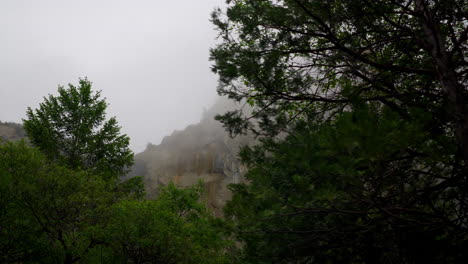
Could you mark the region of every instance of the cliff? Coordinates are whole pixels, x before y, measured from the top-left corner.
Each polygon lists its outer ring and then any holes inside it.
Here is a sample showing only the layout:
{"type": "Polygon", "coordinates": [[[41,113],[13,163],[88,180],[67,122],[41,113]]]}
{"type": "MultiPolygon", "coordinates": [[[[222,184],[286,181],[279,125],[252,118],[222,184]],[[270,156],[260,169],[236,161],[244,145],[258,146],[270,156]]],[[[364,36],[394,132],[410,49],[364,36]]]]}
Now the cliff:
{"type": "Polygon", "coordinates": [[[6,122],[0,122],[0,140],[11,141],[18,140],[25,137],[26,135],[22,125],[16,123],[6,122]]]}
{"type": "Polygon", "coordinates": [[[214,115],[218,112],[223,112],[228,107],[226,101],[219,101],[213,108],[205,112],[200,123],[192,125],[181,131],[175,131],[169,136],[165,137],[159,145],[149,144],[144,152],[135,155],[135,165],[132,171],[132,175],[143,175],[147,192],[150,198],[157,195],[159,185],[166,185],[171,181],[182,187],[194,184],[202,180],[205,186],[205,198],[209,207],[213,209],[216,215],[220,215],[225,202],[230,199],[231,194],[227,187],[227,184],[243,182],[246,168],[240,163],[237,156],[240,146],[253,143],[253,139],[246,136],[231,138],[219,122],[214,120],[214,115]]]}

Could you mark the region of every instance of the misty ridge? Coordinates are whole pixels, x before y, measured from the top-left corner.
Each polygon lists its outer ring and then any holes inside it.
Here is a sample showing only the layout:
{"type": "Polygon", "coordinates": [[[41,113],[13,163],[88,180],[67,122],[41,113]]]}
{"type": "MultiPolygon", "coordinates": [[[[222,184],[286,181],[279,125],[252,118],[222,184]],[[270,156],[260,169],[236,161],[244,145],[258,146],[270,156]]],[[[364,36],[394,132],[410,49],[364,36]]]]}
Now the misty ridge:
{"type": "Polygon", "coordinates": [[[0,138],[3,140],[7,141],[18,140],[25,137],[27,135],[26,134],[22,126],[22,125],[16,123],[10,122],[5,122],[5,123],[0,121],[0,138]]]}
{"type": "MultiPolygon", "coordinates": [[[[205,110],[199,123],[190,125],[181,131],[174,131],[171,135],[164,137],[159,145],[148,144],[144,151],[135,155],[135,164],[127,177],[138,176],[143,176],[146,190],[149,198],[157,197],[159,186],[165,186],[171,182],[181,187],[188,187],[202,181],[205,189],[204,197],[209,207],[214,210],[216,215],[222,216],[222,208],[232,195],[226,186],[243,182],[246,169],[240,162],[238,158],[240,147],[254,144],[255,140],[253,135],[245,135],[232,138],[219,121],[215,121],[215,116],[232,110],[241,108],[242,104],[235,103],[225,98],[218,98],[213,106],[205,110]]],[[[244,103],[242,111],[247,115],[250,111],[250,107],[244,103]]]]}
{"type": "MultiPolygon", "coordinates": [[[[160,144],[156,145],[149,143],[144,151],[135,155],[134,163],[127,174],[120,177],[121,181],[127,181],[134,177],[142,177],[148,199],[155,199],[158,194],[158,189],[171,183],[175,183],[178,187],[189,187],[202,181],[204,186],[204,199],[208,207],[212,209],[216,215],[221,216],[223,207],[230,198],[231,194],[227,187],[231,183],[237,184],[243,182],[246,169],[240,162],[238,158],[240,147],[254,144],[255,140],[253,135],[231,137],[219,121],[214,120],[217,115],[233,110],[242,109],[243,114],[251,114],[251,107],[245,103],[235,103],[227,98],[219,97],[211,107],[204,109],[199,123],[193,124],[180,131],[175,131],[163,138],[160,144]]],[[[19,140],[27,136],[21,124],[11,123],[0,123],[0,137],[7,141],[19,140]]]]}

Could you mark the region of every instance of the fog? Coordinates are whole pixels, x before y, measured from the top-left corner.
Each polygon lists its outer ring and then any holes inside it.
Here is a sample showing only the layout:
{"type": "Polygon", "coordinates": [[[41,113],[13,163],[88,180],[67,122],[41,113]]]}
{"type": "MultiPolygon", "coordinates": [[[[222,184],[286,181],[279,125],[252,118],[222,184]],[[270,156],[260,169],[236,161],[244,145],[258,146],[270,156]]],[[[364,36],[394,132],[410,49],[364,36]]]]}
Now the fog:
{"type": "Polygon", "coordinates": [[[200,120],[204,107],[210,107],[216,96],[217,77],[210,71],[209,48],[214,46],[216,34],[214,27],[209,21],[211,11],[216,7],[223,6],[224,0],[204,0],[200,1],[186,0],[173,1],[149,0],[83,0],[79,1],[65,0],[1,0],[0,5],[0,121],[21,122],[29,105],[35,109],[47,94],[56,94],[58,85],[77,84],[79,77],[86,77],[93,82],[94,90],[101,90],[109,105],[108,116],[116,116],[123,133],[130,136],[132,149],[137,152],[142,151],[148,143],[158,144],[164,136],[176,129],[181,129],[200,120]]]}

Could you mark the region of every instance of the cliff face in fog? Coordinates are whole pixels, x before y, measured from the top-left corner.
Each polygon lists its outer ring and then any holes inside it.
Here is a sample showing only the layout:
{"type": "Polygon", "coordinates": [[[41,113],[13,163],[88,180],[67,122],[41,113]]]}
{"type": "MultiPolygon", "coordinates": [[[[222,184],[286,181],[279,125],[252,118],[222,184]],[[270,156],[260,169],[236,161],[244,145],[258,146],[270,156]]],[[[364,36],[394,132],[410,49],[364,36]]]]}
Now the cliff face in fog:
{"type": "Polygon", "coordinates": [[[7,141],[11,141],[18,140],[25,137],[26,135],[22,125],[15,123],[8,122],[4,123],[5,122],[0,122],[0,139],[7,141]]]}
{"type": "Polygon", "coordinates": [[[218,121],[213,120],[215,113],[222,112],[226,109],[226,102],[221,101],[211,109],[205,113],[201,122],[190,126],[181,131],[175,131],[169,136],[165,137],[159,145],[148,145],[145,151],[135,156],[135,165],[132,172],[135,175],[143,175],[148,196],[153,197],[157,194],[159,185],[165,185],[171,181],[182,187],[196,184],[199,180],[203,180],[205,187],[205,197],[208,205],[219,215],[224,204],[232,196],[227,188],[227,184],[244,182],[245,167],[239,161],[237,155],[240,146],[253,143],[253,139],[247,136],[231,138],[218,121]]]}

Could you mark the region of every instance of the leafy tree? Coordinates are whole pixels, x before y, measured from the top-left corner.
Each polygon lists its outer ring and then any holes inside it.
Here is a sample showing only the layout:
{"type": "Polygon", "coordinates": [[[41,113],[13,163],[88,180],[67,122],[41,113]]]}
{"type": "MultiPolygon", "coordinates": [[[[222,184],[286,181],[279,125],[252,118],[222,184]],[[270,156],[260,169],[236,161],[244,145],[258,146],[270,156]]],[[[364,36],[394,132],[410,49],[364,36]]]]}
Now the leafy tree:
{"type": "Polygon", "coordinates": [[[227,249],[233,243],[226,237],[222,222],[211,215],[200,201],[201,185],[195,186],[185,189],[178,189],[172,183],[161,189],[160,194],[156,200],[138,201],[133,200],[123,201],[112,206],[112,220],[107,230],[109,235],[108,240],[114,256],[124,262],[136,263],[228,263],[227,249]]]}
{"type": "Polygon", "coordinates": [[[58,97],[49,96],[36,112],[28,108],[28,120],[24,120],[26,130],[36,149],[23,141],[0,143],[0,263],[114,263],[118,262],[133,263],[229,263],[228,253],[233,250],[222,220],[213,217],[200,201],[201,184],[192,188],[178,189],[173,185],[164,188],[156,200],[149,201],[143,200],[145,190],[140,177],[134,177],[120,184],[111,181],[122,175],[131,164],[133,156],[128,147],[128,136],[120,134],[114,117],[105,122],[106,101],[99,99],[99,93],[91,93],[91,82],[82,79],[78,88],[71,85],[66,90],[60,87],[58,97]]]}
{"type": "Polygon", "coordinates": [[[63,87],[58,88],[59,96],[49,95],[36,111],[28,108],[27,117],[24,121],[24,128],[33,145],[37,146],[50,159],[65,165],[73,169],[84,169],[101,174],[106,178],[115,178],[126,173],[133,162],[133,152],[128,148],[129,142],[129,136],[120,134],[120,129],[115,118],[106,119],[106,112],[107,105],[104,99],[100,99],[100,92],[93,92],[91,82],[86,79],[80,79],[78,88],[69,83],[67,90],[63,87]]]}
{"type": "MultiPolygon", "coordinates": [[[[253,263],[421,263],[458,263],[467,257],[463,249],[468,243],[468,233],[464,225],[465,218],[459,214],[459,203],[454,196],[456,189],[441,189],[438,185],[441,178],[448,177],[451,172],[440,163],[454,160],[445,148],[452,144],[450,137],[441,137],[435,141],[429,138],[421,123],[409,122],[397,118],[395,113],[387,109],[380,113],[375,108],[361,109],[340,115],[337,119],[320,125],[310,122],[298,123],[295,131],[279,142],[269,141],[252,149],[248,148],[243,151],[243,159],[250,168],[246,176],[249,184],[232,185],[234,195],[226,210],[227,218],[237,222],[238,237],[246,243],[246,258],[253,263]]],[[[425,113],[420,113],[421,120],[425,118],[425,113]]]]}
{"type": "Polygon", "coordinates": [[[0,257],[0,262],[5,263],[23,262],[29,259],[43,257],[42,253],[46,247],[45,239],[39,227],[28,213],[26,208],[17,202],[16,184],[24,174],[21,173],[25,164],[33,164],[37,162],[35,158],[30,156],[28,152],[23,152],[21,148],[16,148],[14,143],[5,143],[0,145],[0,257]],[[7,171],[13,167],[16,171],[7,171]],[[12,159],[8,158],[12,155],[12,159]]]}
{"type": "MultiPolygon", "coordinates": [[[[0,262],[7,263],[155,263],[231,263],[229,253],[234,250],[222,220],[213,217],[200,200],[201,185],[185,189],[178,189],[172,184],[162,189],[160,194],[156,200],[142,200],[139,193],[122,191],[117,188],[109,188],[110,183],[87,171],[72,170],[66,167],[50,162],[38,149],[29,147],[25,142],[10,142],[0,145],[0,262]]],[[[139,185],[138,181],[129,181],[130,185],[139,185]]],[[[140,189],[130,186],[131,191],[140,189]]],[[[128,186],[120,185],[123,189],[128,186]]]]}
{"type": "Polygon", "coordinates": [[[2,262],[9,263],[25,262],[44,263],[74,263],[79,261],[93,248],[102,243],[100,233],[108,218],[106,214],[110,206],[116,201],[116,197],[107,187],[107,183],[97,176],[91,175],[87,172],[71,170],[62,166],[50,163],[38,149],[30,148],[24,142],[0,144],[0,172],[1,186],[0,192],[2,204],[0,216],[0,252],[2,262]]]}
{"type": "Polygon", "coordinates": [[[405,1],[383,0],[376,1],[324,0],[302,1],[239,0],[229,1],[226,13],[217,10],[212,16],[224,41],[211,51],[213,70],[220,75],[219,94],[250,104],[254,109],[250,117],[236,110],[218,117],[232,134],[242,133],[249,129],[261,137],[261,143],[253,149],[247,148],[243,151],[243,159],[250,168],[247,176],[249,185],[233,185],[234,196],[225,213],[237,224],[239,237],[245,244],[246,259],[253,263],[375,263],[384,262],[393,263],[462,262],[466,257],[463,252],[468,240],[467,220],[468,216],[468,134],[466,49],[468,35],[466,1],[405,1]]]}
{"type": "Polygon", "coordinates": [[[142,189],[139,180],[130,180],[114,188],[113,184],[87,171],[73,170],[61,165],[50,162],[39,149],[30,147],[23,141],[0,144],[0,263],[114,263],[118,262],[135,263],[230,263],[228,253],[232,251],[233,243],[229,240],[223,221],[212,216],[200,200],[202,186],[198,185],[187,189],[178,189],[172,184],[162,189],[160,194],[156,200],[142,200],[142,189]]]}
{"type": "MultiPolygon", "coordinates": [[[[230,1],[224,16],[220,9],[213,13],[213,21],[224,41],[211,51],[211,58],[214,62],[213,71],[220,75],[219,93],[239,101],[245,99],[249,104],[257,106],[253,114],[263,132],[269,135],[279,132],[292,119],[301,118],[303,111],[312,111],[326,119],[332,117],[335,112],[346,110],[355,98],[369,102],[378,102],[391,108],[405,118],[411,118],[409,111],[416,106],[431,112],[436,120],[429,129],[436,133],[453,133],[457,140],[458,149],[457,154],[468,169],[468,114],[466,110],[466,88],[468,73],[466,69],[466,56],[468,32],[467,25],[466,0],[437,0],[433,1],[419,0],[382,0],[376,1],[358,0],[289,0],[281,1],[261,0],[257,1],[238,0],[230,1]]],[[[240,132],[250,126],[240,112],[231,112],[221,118],[231,132],[240,132]]]]}
{"type": "Polygon", "coordinates": [[[121,182],[116,186],[115,191],[120,194],[124,197],[132,197],[130,198],[137,200],[143,200],[146,194],[142,176],[135,176],[121,182]]]}

